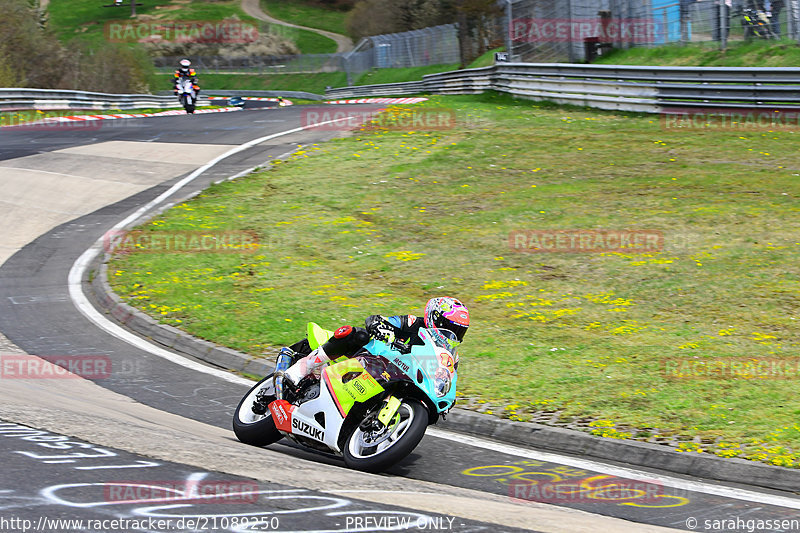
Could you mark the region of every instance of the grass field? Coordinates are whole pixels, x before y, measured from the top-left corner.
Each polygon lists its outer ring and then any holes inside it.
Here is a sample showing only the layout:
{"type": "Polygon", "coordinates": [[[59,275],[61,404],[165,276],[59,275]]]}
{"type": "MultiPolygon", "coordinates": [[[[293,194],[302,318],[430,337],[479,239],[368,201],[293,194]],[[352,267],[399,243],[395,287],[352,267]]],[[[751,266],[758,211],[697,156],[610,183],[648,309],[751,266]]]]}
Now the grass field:
{"type": "MultiPolygon", "coordinates": [[[[105,23],[123,19],[128,19],[130,14],[130,7],[124,8],[103,8],[105,4],[114,4],[113,0],[106,2],[101,2],[89,0],[52,0],[48,6],[49,22],[49,27],[62,40],[80,37],[94,41],[100,41],[104,40],[103,31],[105,23]]],[[[137,8],[137,13],[145,15],[152,15],[158,12],[160,8],[169,4],[170,0],[155,0],[137,8]]]]}
{"type": "Polygon", "coordinates": [[[435,98],[417,108],[390,107],[388,115],[453,113],[455,128],[430,131],[370,130],[320,145],[304,146],[289,159],[250,177],[212,187],[190,203],[178,205],[144,227],[145,231],[253,231],[263,245],[245,254],[137,253],[117,256],[110,265],[112,285],[126,300],[161,320],[202,337],[255,355],[303,336],[305,322],[312,319],[327,327],[360,322],[368,314],[418,313],[428,297],[444,294],[458,296],[470,307],[473,324],[461,350],[460,405],[514,419],[571,425],[601,436],[667,443],[686,451],[741,457],[795,467],[800,465],[800,401],[796,395],[798,373],[720,376],[670,370],[764,361],[796,368],[800,312],[799,163],[796,131],[668,130],[658,118],[513,101],[500,95],[435,98]],[[519,253],[508,245],[511,231],[559,229],[641,229],[663,233],[663,250],[601,253],[519,253]]]}
{"type": "Polygon", "coordinates": [[[392,83],[421,80],[424,75],[455,70],[459,68],[459,64],[444,64],[442,65],[433,65],[417,67],[377,69],[363,73],[356,81],[355,85],[364,85],[388,83],[392,83]]]}
{"type": "Polygon", "coordinates": [[[718,43],[713,42],[692,44],[684,46],[674,45],[649,48],[644,47],[625,50],[618,50],[600,58],[594,63],[603,64],[687,66],[771,67],[794,67],[800,64],[800,46],[793,41],[771,41],[757,40],[750,42],[731,42],[726,52],[720,51],[718,43]]]}
{"type": "MultiPolygon", "coordinates": [[[[104,1],[88,0],[51,0],[48,9],[50,26],[62,40],[78,37],[100,42],[104,40],[104,24],[111,21],[130,21],[130,7],[102,7],[113,4],[113,0],[104,1]]],[[[164,20],[221,20],[235,16],[241,20],[257,22],[241,10],[239,0],[232,0],[213,2],[178,2],[174,0],[152,0],[137,8],[137,14],[146,16],[140,22],[151,19],[164,20]]]]}
{"type": "Polygon", "coordinates": [[[328,31],[340,34],[347,35],[346,24],[347,12],[333,9],[325,9],[299,1],[294,0],[261,0],[261,6],[264,11],[276,18],[287,22],[328,31]]]}
{"type": "MultiPolygon", "coordinates": [[[[104,3],[91,0],[52,0],[48,8],[50,19],[50,26],[62,40],[80,38],[100,45],[107,39],[104,31],[106,23],[114,21],[130,22],[130,8],[103,8],[104,3]]],[[[138,23],[168,20],[201,21],[218,21],[234,17],[260,26],[260,22],[245,14],[241,7],[241,0],[225,0],[213,2],[193,2],[174,0],[155,0],[137,8],[138,23]]],[[[297,29],[285,30],[279,27],[275,30],[293,40],[302,53],[331,53],[336,51],[336,44],[333,40],[310,31],[297,29]]],[[[114,0],[108,0],[105,4],[112,4],[114,0]]]]}
{"type": "Polygon", "coordinates": [[[293,40],[300,51],[305,54],[324,54],[335,53],[337,49],[337,45],[334,40],[309,30],[297,29],[296,28],[291,30],[295,35],[293,40]]]}

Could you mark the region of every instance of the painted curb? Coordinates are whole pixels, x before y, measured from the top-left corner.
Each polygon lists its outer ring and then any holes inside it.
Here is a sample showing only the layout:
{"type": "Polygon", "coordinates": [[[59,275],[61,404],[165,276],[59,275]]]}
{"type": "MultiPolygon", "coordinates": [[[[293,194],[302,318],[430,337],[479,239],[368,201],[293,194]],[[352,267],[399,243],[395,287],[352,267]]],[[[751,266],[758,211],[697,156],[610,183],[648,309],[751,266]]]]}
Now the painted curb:
{"type": "MultiPolygon", "coordinates": [[[[693,452],[680,452],[657,444],[601,438],[582,432],[532,423],[511,421],[484,414],[456,408],[439,424],[441,428],[463,433],[492,438],[510,444],[533,447],[545,451],[619,462],[627,465],[654,468],[674,473],[727,482],[742,483],[753,486],[792,492],[800,491],[800,471],[736,458],[724,458],[693,452]]],[[[219,368],[261,376],[270,373],[274,367],[273,361],[250,356],[194,337],[176,328],[159,323],[147,315],[123,302],[112,290],[107,280],[107,266],[103,257],[99,256],[93,265],[94,276],[87,291],[101,310],[132,331],[176,352],[205,362],[219,368]]]]}
{"type": "MultiPolygon", "coordinates": [[[[188,114],[182,109],[170,109],[170,110],[151,113],[124,113],[110,114],[76,115],[51,117],[47,117],[34,121],[0,126],[0,128],[8,128],[31,129],[38,128],[43,129],[65,127],[69,128],[71,124],[92,123],[98,121],[125,119],[133,119],[184,115],[188,114]]],[[[240,111],[239,107],[224,107],[212,109],[199,109],[194,112],[195,115],[240,111]]],[[[211,101],[207,101],[204,105],[211,105],[211,101]]]]}
{"type": "Polygon", "coordinates": [[[371,97],[369,98],[341,99],[335,100],[327,100],[323,103],[335,105],[340,104],[363,104],[367,103],[369,104],[373,103],[386,104],[413,104],[423,102],[428,100],[428,98],[422,97],[371,97]]]}

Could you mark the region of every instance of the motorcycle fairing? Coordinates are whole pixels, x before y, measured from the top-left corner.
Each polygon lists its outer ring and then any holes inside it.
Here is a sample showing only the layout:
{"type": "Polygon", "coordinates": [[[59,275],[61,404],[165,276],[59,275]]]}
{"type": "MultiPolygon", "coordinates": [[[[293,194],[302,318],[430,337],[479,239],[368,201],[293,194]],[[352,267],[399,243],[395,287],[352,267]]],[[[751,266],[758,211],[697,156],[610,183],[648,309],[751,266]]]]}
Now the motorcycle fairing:
{"type": "Polygon", "coordinates": [[[344,419],[338,412],[330,395],[325,387],[321,387],[319,397],[295,407],[284,400],[276,400],[270,403],[269,407],[278,430],[290,437],[303,437],[323,443],[334,452],[341,453],[337,441],[344,419]],[[279,414],[282,407],[289,417],[279,419],[276,415],[276,410],[279,414]],[[315,418],[321,414],[323,415],[324,426],[315,418]]]}
{"type": "Polygon", "coordinates": [[[338,442],[342,426],[348,413],[357,402],[363,402],[384,391],[383,387],[369,374],[358,360],[348,358],[330,365],[323,369],[318,397],[295,406],[284,400],[276,400],[270,403],[269,407],[278,430],[292,437],[305,437],[322,443],[336,453],[341,453],[338,442]]]}
{"type": "Polygon", "coordinates": [[[267,405],[272,415],[273,420],[278,430],[291,433],[292,421],[292,412],[294,411],[295,407],[285,400],[276,400],[267,405]]]}
{"type": "Polygon", "coordinates": [[[345,418],[356,402],[363,402],[385,390],[364,367],[358,359],[352,359],[346,359],[325,368],[322,373],[322,380],[332,397],[341,416],[345,418]],[[357,373],[352,379],[345,380],[344,377],[350,377],[357,373]]]}
{"type": "Polygon", "coordinates": [[[386,426],[388,426],[399,408],[402,402],[398,399],[393,396],[386,399],[386,404],[381,410],[378,415],[378,420],[386,426]]]}
{"type": "Polygon", "coordinates": [[[439,413],[448,411],[455,402],[455,393],[458,374],[455,370],[456,359],[444,348],[436,345],[436,341],[426,329],[420,329],[418,334],[424,345],[412,345],[409,353],[404,354],[394,349],[386,343],[373,339],[364,348],[371,353],[381,356],[391,363],[406,376],[429,397],[439,413]],[[450,373],[451,383],[449,392],[443,396],[437,396],[435,389],[435,373],[440,368],[444,368],[450,373]],[[435,353],[435,357],[430,356],[435,353]]]}
{"type": "Polygon", "coordinates": [[[333,331],[326,330],[315,323],[309,322],[307,326],[307,337],[312,350],[317,348],[329,340],[333,335],[333,331]]]}

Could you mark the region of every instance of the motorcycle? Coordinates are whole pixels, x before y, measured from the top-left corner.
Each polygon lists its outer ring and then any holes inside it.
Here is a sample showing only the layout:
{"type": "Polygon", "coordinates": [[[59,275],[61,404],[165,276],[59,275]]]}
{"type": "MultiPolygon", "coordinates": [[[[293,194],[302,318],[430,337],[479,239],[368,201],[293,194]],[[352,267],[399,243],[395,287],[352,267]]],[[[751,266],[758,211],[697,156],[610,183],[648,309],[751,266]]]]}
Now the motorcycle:
{"type": "Polygon", "coordinates": [[[750,40],[753,36],[765,39],[776,39],[777,37],[772,28],[771,14],[760,10],[749,8],[744,8],[741,13],[742,17],[742,24],[744,31],[745,39],[750,40]]]}
{"type": "MultiPolygon", "coordinates": [[[[306,448],[342,457],[347,467],[368,472],[380,472],[401,461],[415,449],[423,437],[428,425],[435,423],[455,405],[458,360],[456,335],[449,330],[421,328],[418,335],[423,344],[409,347],[400,343],[389,344],[373,339],[350,358],[343,357],[329,363],[320,370],[318,378],[314,372],[301,380],[295,388],[283,388],[274,373],[262,378],[240,401],[233,418],[233,432],[241,442],[256,446],[266,446],[286,438],[306,448]]],[[[333,333],[311,322],[308,326],[309,345],[313,349],[330,339],[333,333]]],[[[280,355],[277,368],[287,368],[304,354],[298,354],[282,364],[280,355]]]]}
{"type": "Polygon", "coordinates": [[[181,79],[177,85],[179,101],[189,115],[194,113],[197,99],[197,94],[193,82],[189,79],[181,79]]]}

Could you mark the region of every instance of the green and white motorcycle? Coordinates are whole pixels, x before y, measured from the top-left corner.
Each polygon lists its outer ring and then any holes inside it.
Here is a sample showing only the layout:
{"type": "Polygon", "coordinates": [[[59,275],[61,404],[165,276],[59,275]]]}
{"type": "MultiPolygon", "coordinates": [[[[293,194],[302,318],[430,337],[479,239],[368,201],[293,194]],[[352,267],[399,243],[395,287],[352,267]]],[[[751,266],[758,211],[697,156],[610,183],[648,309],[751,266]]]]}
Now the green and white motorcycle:
{"type": "MultiPolygon", "coordinates": [[[[270,445],[285,437],[305,447],[343,457],[345,464],[354,469],[372,472],[382,471],[398,463],[412,452],[422,439],[427,427],[452,408],[455,403],[458,359],[456,335],[448,330],[423,328],[418,331],[423,345],[412,345],[410,351],[402,345],[391,345],[373,339],[351,358],[339,358],[323,367],[318,378],[312,374],[300,381],[297,390],[280,392],[284,398],[277,397],[273,374],[268,375],[250,389],[238,405],[233,418],[233,430],[242,443],[258,446],[270,445]]],[[[308,339],[312,350],[325,342],[334,334],[312,323],[308,327],[308,339]]]]}

